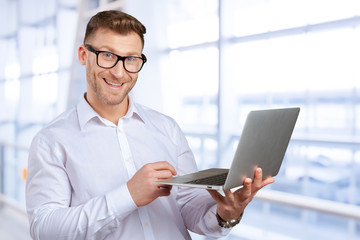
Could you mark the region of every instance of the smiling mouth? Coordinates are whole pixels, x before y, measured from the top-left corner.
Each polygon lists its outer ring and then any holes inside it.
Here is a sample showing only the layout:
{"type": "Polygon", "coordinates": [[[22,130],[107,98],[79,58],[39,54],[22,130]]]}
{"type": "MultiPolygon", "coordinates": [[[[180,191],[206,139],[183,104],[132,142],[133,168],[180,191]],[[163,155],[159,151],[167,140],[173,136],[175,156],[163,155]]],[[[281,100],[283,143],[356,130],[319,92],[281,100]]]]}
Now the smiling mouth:
{"type": "Polygon", "coordinates": [[[115,87],[120,87],[125,83],[116,83],[109,81],[105,79],[103,79],[107,84],[115,87]]]}

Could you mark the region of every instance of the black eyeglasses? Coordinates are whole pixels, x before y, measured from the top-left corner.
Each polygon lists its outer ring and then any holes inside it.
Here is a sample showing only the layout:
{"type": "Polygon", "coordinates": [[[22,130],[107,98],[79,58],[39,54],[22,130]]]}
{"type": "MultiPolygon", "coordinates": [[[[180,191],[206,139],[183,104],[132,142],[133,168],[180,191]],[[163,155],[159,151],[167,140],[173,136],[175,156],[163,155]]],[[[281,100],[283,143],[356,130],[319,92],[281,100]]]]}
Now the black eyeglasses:
{"type": "Polygon", "coordinates": [[[98,51],[88,44],[85,44],[85,47],[91,52],[95,53],[97,57],[97,65],[100,67],[107,69],[113,68],[120,60],[123,62],[123,66],[126,71],[132,73],[136,73],[140,71],[147,60],[146,56],[144,54],[140,55],[143,57],[129,56],[120,56],[110,52],[106,51],[98,51]]]}

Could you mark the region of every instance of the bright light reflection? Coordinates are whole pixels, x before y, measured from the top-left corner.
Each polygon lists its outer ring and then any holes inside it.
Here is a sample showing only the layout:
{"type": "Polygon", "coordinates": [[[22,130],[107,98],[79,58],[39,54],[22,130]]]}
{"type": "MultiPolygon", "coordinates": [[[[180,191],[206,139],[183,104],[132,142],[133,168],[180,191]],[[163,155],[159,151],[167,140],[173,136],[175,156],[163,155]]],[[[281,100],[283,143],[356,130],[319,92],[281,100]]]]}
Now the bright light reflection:
{"type": "Polygon", "coordinates": [[[33,79],[33,97],[35,100],[44,101],[51,103],[56,102],[56,101],[58,97],[58,74],[54,73],[50,73],[52,74],[48,74],[37,76],[36,75],[33,79]]]}
{"type": "Polygon", "coordinates": [[[33,72],[35,75],[38,74],[42,74],[47,73],[54,72],[58,70],[59,63],[58,60],[58,56],[54,54],[52,55],[48,54],[50,55],[46,55],[39,57],[35,58],[33,61],[33,72]]]}
{"type": "Polygon", "coordinates": [[[354,47],[353,34],[353,29],[344,29],[340,30],[310,34],[297,35],[295,36],[237,44],[234,48],[234,58],[241,67],[233,69],[236,81],[233,84],[238,94],[246,93],[279,92],[313,90],[331,90],[348,89],[353,87],[354,77],[354,69],[352,63],[355,55],[353,51],[354,47]]]}
{"type": "Polygon", "coordinates": [[[202,19],[195,21],[191,21],[178,23],[176,24],[172,24],[168,26],[168,34],[169,46],[172,48],[183,46],[188,46],[194,44],[211,41],[214,41],[218,39],[218,31],[215,30],[218,29],[218,21],[217,17],[210,17],[202,19]],[[199,34],[199,29],[201,29],[201,34],[199,34]]]}
{"type": "Polygon", "coordinates": [[[20,81],[18,80],[21,74],[20,69],[20,65],[17,63],[13,63],[5,66],[5,78],[6,80],[4,85],[5,91],[5,99],[9,101],[16,101],[19,99],[20,93],[20,81]]]}
{"type": "Polygon", "coordinates": [[[5,99],[8,101],[15,101],[19,100],[20,92],[20,81],[18,80],[9,80],[11,81],[6,81],[4,85],[5,89],[5,99]]]}
{"type": "Polygon", "coordinates": [[[9,80],[14,79],[15,79],[19,78],[21,73],[20,70],[20,65],[17,63],[11,63],[13,64],[9,64],[5,66],[5,79],[9,80]]]}
{"type": "Polygon", "coordinates": [[[33,72],[35,76],[33,78],[33,98],[36,100],[43,101],[51,103],[56,102],[58,95],[58,73],[53,73],[58,70],[59,61],[58,63],[58,56],[55,54],[45,54],[34,59],[33,64],[33,72]]]}

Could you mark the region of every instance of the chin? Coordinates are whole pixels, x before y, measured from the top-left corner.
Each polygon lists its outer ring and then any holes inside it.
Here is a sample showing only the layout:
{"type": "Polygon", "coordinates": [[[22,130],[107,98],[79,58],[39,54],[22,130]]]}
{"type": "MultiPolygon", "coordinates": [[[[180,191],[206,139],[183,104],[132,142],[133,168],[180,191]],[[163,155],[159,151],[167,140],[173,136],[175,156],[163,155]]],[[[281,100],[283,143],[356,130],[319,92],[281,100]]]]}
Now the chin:
{"type": "Polygon", "coordinates": [[[113,106],[118,105],[122,103],[126,97],[117,98],[101,97],[100,96],[101,101],[107,105],[111,105],[113,106]]]}

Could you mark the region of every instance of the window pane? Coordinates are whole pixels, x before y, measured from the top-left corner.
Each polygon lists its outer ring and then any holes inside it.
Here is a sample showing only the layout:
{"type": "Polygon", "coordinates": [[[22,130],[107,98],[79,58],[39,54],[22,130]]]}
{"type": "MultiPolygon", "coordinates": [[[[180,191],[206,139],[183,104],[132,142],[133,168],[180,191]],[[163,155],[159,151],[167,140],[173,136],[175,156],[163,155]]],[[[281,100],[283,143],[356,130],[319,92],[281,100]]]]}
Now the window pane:
{"type": "Polygon", "coordinates": [[[353,114],[355,73],[353,60],[356,59],[354,30],[345,28],[340,30],[304,34],[287,37],[241,43],[232,46],[229,57],[229,62],[237,62],[238,67],[231,68],[233,79],[225,82],[232,87],[227,87],[238,97],[239,111],[239,123],[243,120],[249,110],[269,106],[273,107],[298,106],[302,107],[296,130],[311,128],[311,134],[332,134],[350,136],[354,126],[353,114]]]}
{"type": "Polygon", "coordinates": [[[168,13],[167,18],[168,23],[167,27],[168,35],[168,42],[170,47],[172,48],[214,41],[218,39],[218,1],[214,0],[202,0],[192,1],[190,5],[188,0],[172,0],[170,4],[166,1],[168,9],[167,12],[168,13]]]}
{"type": "Polygon", "coordinates": [[[217,102],[218,80],[218,52],[216,47],[212,47],[203,49],[184,51],[174,51],[170,53],[169,62],[169,76],[164,83],[165,90],[165,105],[166,111],[176,118],[186,129],[184,130],[197,129],[197,132],[202,131],[214,133],[217,122],[217,102]]]}
{"type": "Polygon", "coordinates": [[[223,1],[225,21],[224,27],[227,36],[242,36],[255,34],[292,28],[301,26],[305,26],[309,24],[315,24],[353,17],[356,12],[355,5],[356,7],[357,0],[320,0],[315,1],[309,0],[299,0],[295,1],[281,0],[255,0],[251,1],[243,0],[225,0],[223,1]]]}

